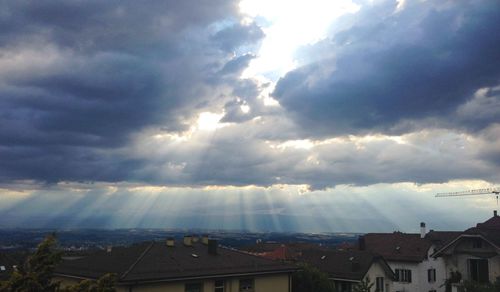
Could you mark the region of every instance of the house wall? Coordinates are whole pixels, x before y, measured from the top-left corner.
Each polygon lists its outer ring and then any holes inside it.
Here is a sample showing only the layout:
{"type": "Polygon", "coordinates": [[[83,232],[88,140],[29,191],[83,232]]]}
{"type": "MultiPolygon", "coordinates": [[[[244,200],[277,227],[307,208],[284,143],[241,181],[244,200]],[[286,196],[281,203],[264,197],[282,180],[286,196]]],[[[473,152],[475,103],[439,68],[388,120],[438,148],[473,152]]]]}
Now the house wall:
{"type": "MultiPolygon", "coordinates": [[[[255,292],[289,292],[289,277],[287,273],[282,274],[247,277],[244,278],[254,278],[254,289],[255,292]]],[[[185,282],[175,282],[173,283],[143,284],[138,286],[135,286],[130,290],[129,287],[120,286],[116,287],[118,292],[126,292],[131,291],[136,292],[185,292],[185,282]]],[[[239,282],[240,278],[225,278],[225,292],[239,292],[239,282]]],[[[202,280],[203,284],[203,292],[214,292],[214,280],[210,279],[202,280]]],[[[76,284],[78,281],[70,278],[56,277],[54,281],[60,281],[63,287],[76,284]]]]}
{"type": "Polygon", "coordinates": [[[418,263],[412,262],[401,262],[389,261],[388,263],[392,270],[401,269],[412,270],[412,282],[410,283],[395,281],[393,285],[393,292],[401,291],[410,292],[428,292],[434,290],[438,292],[445,292],[445,286],[442,286],[446,280],[449,269],[448,270],[447,264],[443,258],[432,258],[431,255],[435,252],[435,247],[431,246],[428,251],[427,258],[418,263]],[[436,282],[428,282],[428,269],[436,269],[436,282]]]}
{"type": "MultiPolygon", "coordinates": [[[[479,255],[482,253],[499,253],[490,245],[487,242],[483,241],[483,246],[480,248],[474,248],[473,243],[474,239],[470,238],[463,238],[453,246],[452,246],[448,252],[442,257],[446,264],[446,270],[448,274],[451,271],[460,271],[463,280],[470,280],[470,277],[468,269],[468,259],[478,259],[483,258],[479,255]]],[[[496,278],[500,276],[500,255],[488,259],[489,281],[491,282],[495,282],[496,278]]]]}
{"type": "Polygon", "coordinates": [[[366,272],[365,278],[369,278],[370,282],[374,284],[371,289],[371,291],[375,292],[376,286],[376,278],[379,277],[383,277],[384,279],[384,286],[385,284],[384,292],[394,292],[394,284],[393,280],[389,277],[388,276],[386,272],[383,268],[381,264],[377,262],[374,262],[371,266],[367,273],[366,272]]]}
{"type": "Polygon", "coordinates": [[[436,246],[432,246],[428,251],[427,258],[419,264],[418,286],[425,292],[434,290],[438,292],[445,292],[445,288],[444,284],[446,280],[447,276],[447,272],[446,265],[444,259],[440,258],[435,258],[431,257],[435,250],[436,246]],[[428,282],[428,269],[436,269],[436,282],[428,282]]]}
{"type": "Polygon", "coordinates": [[[399,291],[412,292],[425,292],[425,290],[419,290],[421,285],[420,280],[420,268],[418,263],[408,262],[401,262],[389,261],[388,263],[392,270],[401,269],[411,270],[412,276],[412,283],[400,282],[395,281],[393,287],[393,292],[399,291]]]}
{"type": "MultiPolygon", "coordinates": [[[[369,269],[363,279],[364,281],[367,277],[370,283],[374,283],[371,289],[372,292],[376,292],[376,277],[384,277],[384,292],[394,292],[393,284],[394,284],[393,280],[389,276],[383,268],[381,264],[377,262],[374,262],[369,269]]],[[[336,279],[334,280],[335,286],[339,291],[342,284],[347,284],[348,287],[349,285],[352,292],[355,286],[360,282],[356,281],[348,281],[336,279]]]]}
{"type": "MultiPolygon", "coordinates": [[[[466,280],[470,280],[468,268],[468,259],[479,259],[479,257],[466,254],[454,254],[454,255],[446,257],[447,271],[458,271],[462,274],[462,279],[466,280]]],[[[489,279],[490,282],[495,282],[497,277],[500,277],[500,255],[488,259],[489,279]]]]}

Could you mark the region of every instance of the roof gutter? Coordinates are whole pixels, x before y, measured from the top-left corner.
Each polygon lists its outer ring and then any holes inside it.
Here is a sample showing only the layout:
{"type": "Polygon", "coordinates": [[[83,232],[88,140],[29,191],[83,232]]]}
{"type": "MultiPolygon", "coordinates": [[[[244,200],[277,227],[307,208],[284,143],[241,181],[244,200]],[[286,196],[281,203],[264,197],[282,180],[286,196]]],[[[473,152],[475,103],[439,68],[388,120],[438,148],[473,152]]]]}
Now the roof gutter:
{"type": "Polygon", "coordinates": [[[328,279],[336,281],[342,281],[355,283],[359,283],[361,280],[346,279],[344,278],[329,277],[328,279]]]}

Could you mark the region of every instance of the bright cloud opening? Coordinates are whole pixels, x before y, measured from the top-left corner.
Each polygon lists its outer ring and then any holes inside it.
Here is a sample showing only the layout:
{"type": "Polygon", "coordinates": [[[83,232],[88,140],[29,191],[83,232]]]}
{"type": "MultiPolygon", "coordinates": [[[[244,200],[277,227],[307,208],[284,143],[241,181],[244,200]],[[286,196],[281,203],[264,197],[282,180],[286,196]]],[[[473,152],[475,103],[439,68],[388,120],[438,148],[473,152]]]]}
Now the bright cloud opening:
{"type": "Polygon", "coordinates": [[[325,38],[328,28],[335,19],[346,13],[355,13],[360,7],[348,0],[337,1],[321,0],[297,0],[293,1],[277,0],[244,0],[239,3],[241,12],[250,16],[264,18],[269,25],[263,27],[266,36],[258,53],[258,57],[251,62],[249,67],[243,72],[243,76],[250,77],[257,75],[263,75],[274,81],[297,66],[294,56],[295,51],[301,46],[314,43],[325,38]]]}
{"type": "Polygon", "coordinates": [[[214,130],[222,126],[219,122],[221,122],[220,121],[224,115],[224,113],[220,114],[208,112],[202,112],[198,117],[197,124],[197,128],[201,130],[208,130],[206,131],[214,130]]]}

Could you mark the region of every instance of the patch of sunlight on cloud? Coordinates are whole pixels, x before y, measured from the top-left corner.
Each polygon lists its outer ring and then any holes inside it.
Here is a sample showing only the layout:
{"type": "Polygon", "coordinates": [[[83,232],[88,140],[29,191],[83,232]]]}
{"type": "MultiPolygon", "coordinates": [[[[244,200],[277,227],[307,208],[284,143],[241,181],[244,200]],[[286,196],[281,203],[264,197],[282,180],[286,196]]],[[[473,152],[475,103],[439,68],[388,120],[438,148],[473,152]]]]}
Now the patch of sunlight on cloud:
{"type": "Polygon", "coordinates": [[[197,129],[201,130],[212,131],[225,126],[227,124],[223,123],[220,123],[220,120],[224,117],[224,113],[219,114],[210,112],[203,112],[199,114],[197,121],[197,129]]]}
{"type": "Polygon", "coordinates": [[[156,194],[166,192],[170,190],[172,188],[165,186],[154,186],[146,185],[142,185],[140,186],[136,186],[126,187],[127,191],[139,194],[156,194]]]}
{"type": "Polygon", "coordinates": [[[307,139],[303,139],[305,140],[290,140],[282,143],[276,144],[269,143],[270,148],[282,150],[287,150],[285,149],[289,148],[310,150],[314,147],[314,143],[311,140],[307,139]]]}
{"type": "Polygon", "coordinates": [[[246,114],[250,112],[251,109],[249,105],[243,104],[245,105],[241,105],[240,108],[242,112],[246,114]]]}
{"type": "Polygon", "coordinates": [[[295,51],[301,46],[314,43],[325,38],[328,28],[335,19],[347,13],[356,13],[360,7],[351,1],[347,0],[340,1],[320,0],[242,0],[239,6],[242,13],[254,18],[260,17],[266,19],[266,25],[262,28],[265,34],[261,47],[256,58],[250,62],[250,66],[243,72],[243,76],[267,75],[265,73],[275,73],[275,78],[283,75],[297,66],[294,56],[295,51]]]}
{"type": "Polygon", "coordinates": [[[150,137],[158,141],[166,141],[181,142],[185,142],[189,140],[192,136],[192,132],[186,132],[181,134],[179,133],[160,133],[154,134],[150,137]]]}

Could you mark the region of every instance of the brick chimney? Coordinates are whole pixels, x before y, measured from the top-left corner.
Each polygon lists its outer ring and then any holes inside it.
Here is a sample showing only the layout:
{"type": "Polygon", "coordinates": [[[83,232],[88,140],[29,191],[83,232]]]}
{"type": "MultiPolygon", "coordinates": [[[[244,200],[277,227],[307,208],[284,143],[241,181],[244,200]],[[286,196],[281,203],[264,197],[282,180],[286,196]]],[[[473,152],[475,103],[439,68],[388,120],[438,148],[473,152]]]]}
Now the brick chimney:
{"type": "Polygon", "coordinates": [[[497,210],[495,210],[493,211],[494,217],[495,217],[499,216],[497,214],[497,210]]]}
{"type": "Polygon", "coordinates": [[[420,225],[420,238],[423,238],[421,239],[425,238],[426,232],[426,224],[423,222],[421,222],[420,225]]]}

